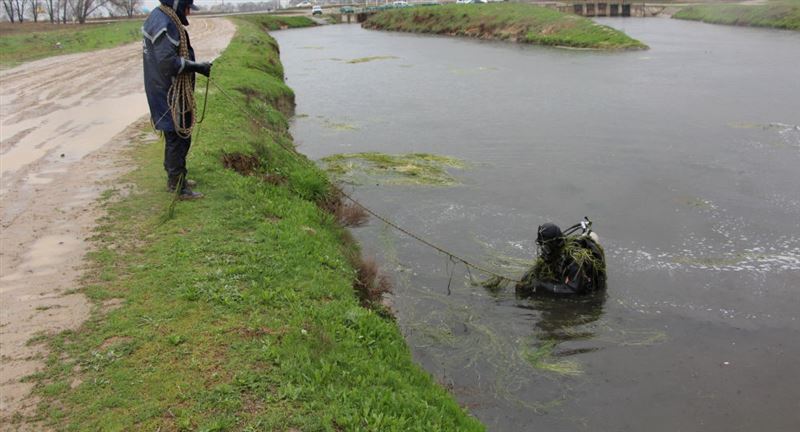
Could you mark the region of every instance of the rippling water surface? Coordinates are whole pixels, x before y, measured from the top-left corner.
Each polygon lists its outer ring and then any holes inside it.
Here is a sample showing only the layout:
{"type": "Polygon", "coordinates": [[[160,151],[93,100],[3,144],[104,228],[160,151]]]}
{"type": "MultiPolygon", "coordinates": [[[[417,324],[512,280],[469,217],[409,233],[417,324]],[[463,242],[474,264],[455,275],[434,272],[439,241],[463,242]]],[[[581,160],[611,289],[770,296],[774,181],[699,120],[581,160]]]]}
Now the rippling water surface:
{"type": "Polygon", "coordinates": [[[651,46],[649,51],[616,53],[563,50],[493,42],[368,31],[349,25],[276,32],[289,84],[297,92],[297,114],[292,131],[303,152],[316,159],[332,154],[370,151],[390,153],[429,152],[466,160],[470,168],[451,172],[462,184],[450,187],[400,186],[373,183],[351,187],[363,202],[423,236],[477,262],[517,275],[535,252],[535,227],[548,220],[566,226],[590,215],[608,254],[609,286],[607,295],[570,301],[517,299],[510,288],[494,294],[471,284],[464,268],[375,221],[354,231],[368,253],[377,255],[394,280],[398,321],[417,360],[491,429],[499,431],[538,430],[556,431],[799,430],[800,419],[800,141],[800,33],[719,26],[662,19],[606,19],[603,23],[620,28],[651,46]]]}

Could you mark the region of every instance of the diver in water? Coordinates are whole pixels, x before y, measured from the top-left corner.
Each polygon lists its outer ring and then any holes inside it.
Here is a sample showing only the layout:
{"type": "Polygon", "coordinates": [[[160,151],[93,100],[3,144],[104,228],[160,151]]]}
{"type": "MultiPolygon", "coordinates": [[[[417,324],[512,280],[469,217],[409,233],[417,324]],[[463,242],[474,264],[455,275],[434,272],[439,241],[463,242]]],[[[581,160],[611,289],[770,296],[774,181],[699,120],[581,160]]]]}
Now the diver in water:
{"type": "Polygon", "coordinates": [[[524,295],[538,295],[542,294],[559,295],[579,295],[604,290],[606,285],[606,273],[604,252],[598,241],[598,237],[591,230],[591,221],[586,217],[583,221],[569,228],[563,233],[557,225],[549,222],[539,226],[536,239],[538,255],[533,267],[526,273],[516,287],[518,293],[524,295]]]}

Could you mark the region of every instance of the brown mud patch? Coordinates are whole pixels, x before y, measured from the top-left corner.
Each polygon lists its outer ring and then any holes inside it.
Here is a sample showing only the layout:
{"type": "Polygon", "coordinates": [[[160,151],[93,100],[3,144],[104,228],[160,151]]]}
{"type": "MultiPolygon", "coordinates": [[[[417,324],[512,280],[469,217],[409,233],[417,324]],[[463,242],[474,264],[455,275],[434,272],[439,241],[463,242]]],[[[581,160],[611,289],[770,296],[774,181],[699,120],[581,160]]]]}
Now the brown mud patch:
{"type": "Polygon", "coordinates": [[[223,154],[221,159],[224,167],[232,170],[242,175],[249,176],[254,174],[260,169],[261,164],[256,156],[237,152],[233,153],[227,153],[223,154]]]}

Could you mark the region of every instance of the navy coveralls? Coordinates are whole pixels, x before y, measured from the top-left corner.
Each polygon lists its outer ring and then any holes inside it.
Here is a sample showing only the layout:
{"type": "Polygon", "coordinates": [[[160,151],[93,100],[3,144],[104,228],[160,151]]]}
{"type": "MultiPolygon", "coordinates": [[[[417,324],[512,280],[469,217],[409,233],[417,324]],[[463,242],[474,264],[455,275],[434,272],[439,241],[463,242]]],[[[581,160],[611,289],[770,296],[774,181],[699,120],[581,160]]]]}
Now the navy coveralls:
{"type": "MultiPolygon", "coordinates": [[[[176,179],[187,174],[186,159],[191,143],[191,137],[185,138],[181,137],[176,133],[167,99],[167,92],[179,73],[183,72],[185,65],[185,60],[179,54],[179,43],[180,39],[179,30],[173,21],[161,9],[155,8],[142,26],[143,42],[143,65],[145,90],[153,123],[156,129],[164,132],[165,138],[165,144],[164,167],[170,179],[176,179]]],[[[194,51],[189,42],[189,59],[195,61],[194,51]]]]}

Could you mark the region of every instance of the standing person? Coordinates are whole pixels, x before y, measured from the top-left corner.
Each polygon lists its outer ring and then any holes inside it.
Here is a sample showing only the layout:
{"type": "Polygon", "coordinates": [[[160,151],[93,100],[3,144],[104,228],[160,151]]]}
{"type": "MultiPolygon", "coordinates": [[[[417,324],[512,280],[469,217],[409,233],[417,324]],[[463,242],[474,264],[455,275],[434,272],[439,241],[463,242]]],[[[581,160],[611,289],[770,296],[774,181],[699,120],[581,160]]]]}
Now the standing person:
{"type": "Polygon", "coordinates": [[[145,90],[155,130],[163,131],[165,139],[164,167],[168,176],[167,187],[169,191],[178,193],[181,199],[195,199],[202,198],[203,194],[192,191],[193,181],[187,179],[186,158],[191,142],[191,133],[194,120],[194,72],[208,77],[212,66],[210,62],[196,62],[194,53],[186,28],[191,10],[197,10],[193,0],[160,0],[161,5],[152,11],[142,26],[143,42],[143,61],[145,90]]]}

